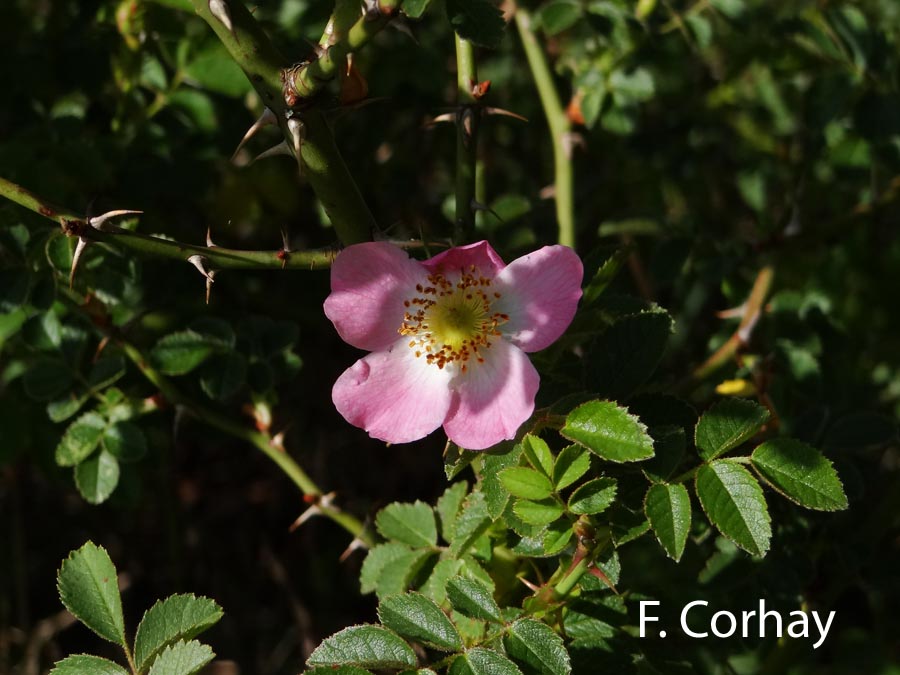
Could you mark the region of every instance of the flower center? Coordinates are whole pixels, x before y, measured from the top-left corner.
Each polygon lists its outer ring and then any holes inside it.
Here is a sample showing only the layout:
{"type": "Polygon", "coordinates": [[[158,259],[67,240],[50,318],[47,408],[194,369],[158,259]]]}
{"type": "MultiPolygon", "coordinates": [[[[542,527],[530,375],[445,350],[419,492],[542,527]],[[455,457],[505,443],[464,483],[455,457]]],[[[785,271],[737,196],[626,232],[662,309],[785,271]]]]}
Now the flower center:
{"type": "Polygon", "coordinates": [[[440,273],[433,273],[427,277],[428,286],[417,285],[415,296],[404,302],[406,309],[403,322],[398,330],[400,334],[411,338],[408,344],[417,358],[424,357],[428,363],[442,369],[449,365],[458,365],[462,373],[466,372],[470,362],[484,362],[483,353],[491,347],[492,340],[501,335],[498,326],[509,320],[508,315],[491,311],[491,303],[501,297],[500,293],[490,291],[492,280],[480,275],[475,267],[471,266],[468,271],[463,271],[455,282],[440,273]]]}

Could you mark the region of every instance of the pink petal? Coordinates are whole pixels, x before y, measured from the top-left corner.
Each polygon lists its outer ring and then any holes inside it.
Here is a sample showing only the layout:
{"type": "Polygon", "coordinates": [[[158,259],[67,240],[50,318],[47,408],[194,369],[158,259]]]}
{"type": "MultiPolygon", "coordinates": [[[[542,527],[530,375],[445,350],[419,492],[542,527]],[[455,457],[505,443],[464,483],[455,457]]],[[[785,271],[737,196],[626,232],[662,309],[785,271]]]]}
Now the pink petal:
{"type": "Polygon", "coordinates": [[[467,372],[458,374],[454,380],[454,396],[450,411],[443,425],[449,438],[462,447],[471,450],[485,449],[503,440],[513,438],[519,428],[532,414],[540,379],[529,358],[517,347],[501,339],[493,343],[489,349],[482,352],[486,362],[471,364],[467,372]]]}
{"type": "Polygon", "coordinates": [[[324,302],[325,314],[333,323],[342,339],[355,347],[370,351],[385,349],[398,339],[398,330],[403,321],[405,309],[403,304],[415,291],[416,284],[425,282],[427,273],[420,263],[413,260],[400,248],[386,242],[370,242],[350,246],[337,255],[331,269],[332,292],[324,302]]]}
{"type": "Polygon", "coordinates": [[[336,408],[348,422],[367,431],[371,437],[392,443],[404,443],[421,439],[439,427],[446,416],[451,402],[450,371],[426,363],[424,357],[416,358],[413,350],[408,347],[405,339],[401,339],[387,350],[372,353],[361,359],[343,373],[333,387],[332,396],[336,408]]]}
{"type": "Polygon", "coordinates": [[[479,270],[481,274],[489,278],[495,277],[506,265],[486,240],[464,246],[451,248],[421,263],[431,272],[439,271],[445,273],[467,270],[473,265],[479,270]]]}
{"type": "Polygon", "coordinates": [[[583,264],[573,249],[559,245],[545,247],[515,260],[502,270],[493,284],[494,289],[501,294],[501,298],[493,304],[492,310],[509,315],[509,321],[500,327],[505,337],[526,352],[533,352],[546,348],[561,336],[573,319],[582,292],[583,264]]]}

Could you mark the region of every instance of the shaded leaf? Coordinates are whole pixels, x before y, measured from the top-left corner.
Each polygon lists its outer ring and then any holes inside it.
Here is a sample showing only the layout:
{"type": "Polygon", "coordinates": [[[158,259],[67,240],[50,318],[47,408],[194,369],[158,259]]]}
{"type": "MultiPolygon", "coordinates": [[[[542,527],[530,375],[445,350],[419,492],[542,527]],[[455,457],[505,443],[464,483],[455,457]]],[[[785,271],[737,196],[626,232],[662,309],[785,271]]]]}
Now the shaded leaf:
{"type": "Polygon", "coordinates": [[[431,507],[423,502],[418,501],[414,503],[392,503],[380,511],[376,517],[376,526],[379,532],[387,539],[393,539],[415,547],[432,546],[437,545],[437,530],[434,514],[431,507]]]}
{"type": "Polygon", "coordinates": [[[74,472],[76,485],[83,498],[88,502],[95,505],[106,501],[118,485],[120,474],[120,468],[117,460],[110,452],[102,451],[95,454],[77,465],[74,472]]]}
{"type": "Polygon", "coordinates": [[[502,13],[498,7],[488,0],[447,0],[446,5],[447,15],[455,32],[461,37],[483,47],[494,48],[498,46],[504,34],[505,24],[502,13]]]}
{"type": "Polygon", "coordinates": [[[115,423],[106,429],[101,439],[102,447],[117,459],[124,462],[131,462],[138,461],[147,454],[147,443],[145,435],[138,426],[130,422],[123,421],[115,423]]]}
{"type": "Polygon", "coordinates": [[[99,444],[107,426],[106,420],[96,413],[90,412],[81,416],[69,425],[59,443],[55,452],[56,463],[61,466],[75,466],[92,454],[99,444]]]}

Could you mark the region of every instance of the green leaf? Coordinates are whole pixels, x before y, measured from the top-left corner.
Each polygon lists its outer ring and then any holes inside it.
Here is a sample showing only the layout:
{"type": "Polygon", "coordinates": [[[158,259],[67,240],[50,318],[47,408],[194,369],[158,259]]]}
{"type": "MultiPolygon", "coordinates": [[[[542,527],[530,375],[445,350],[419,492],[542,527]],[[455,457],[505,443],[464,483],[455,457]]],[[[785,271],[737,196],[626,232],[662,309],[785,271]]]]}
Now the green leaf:
{"type": "Polygon", "coordinates": [[[83,498],[88,502],[96,505],[106,501],[118,485],[120,474],[119,463],[113,455],[104,451],[95,454],[77,465],[74,472],[76,485],[83,498]]]}
{"type": "Polygon", "coordinates": [[[658,540],[668,555],[676,561],[680,560],[684,550],[691,523],[691,506],[688,491],[682,484],[655,484],[650,487],[645,498],[644,507],[645,513],[658,540]]]}
{"type": "Polygon", "coordinates": [[[412,549],[405,545],[397,542],[390,542],[375,547],[369,554],[364,562],[360,577],[361,592],[365,593],[376,592],[379,598],[406,591],[411,580],[426,561],[433,554],[430,550],[412,549]]]}
{"type": "Polygon", "coordinates": [[[472,618],[498,622],[502,621],[499,607],[496,602],[490,589],[479,582],[465,577],[457,576],[450,580],[447,585],[447,596],[455,610],[472,618]]]}
{"type": "Polygon", "coordinates": [[[590,468],[590,454],[578,445],[570,445],[564,449],[557,458],[553,470],[553,481],[555,489],[559,491],[571,485],[581,478],[590,468]]]}
{"type": "Polygon", "coordinates": [[[63,422],[76,414],[87,401],[88,397],[85,393],[73,391],[62,398],[48,403],[47,408],[48,417],[55,423],[63,422]]]}
{"type": "Polygon", "coordinates": [[[218,604],[208,598],[195,596],[191,594],[178,594],[156,602],[144,615],[137,629],[134,648],[134,659],[139,670],[143,672],[155,656],[166,647],[179,640],[189,640],[212,626],[222,618],[223,613],[218,604]]]}
{"type": "Polygon", "coordinates": [[[516,497],[528,499],[543,499],[551,495],[553,488],[551,482],[547,476],[532,469],[524,467],[510,467],[502,471],[499,476],[501,483],[508,492],[516,497]]]}
{"type": "Polygon", "coordinates": [[[188,373],[203,363],[215,350],[217,346],[209,337],[191,330],[187,330],[167,335],[159,340],[150,352],[150,359],[153,365],[165,375],[182,375],[188,373]]]}
{"type": "Polygon", "coordinates": [[[125,362],[122,356],[118,355],[105,356],[97,361],[92,368],[88,376],[87,381],[88,388],[94,391],[104,389],[113,384],[124,376],[126,372],[125,362]]]}
{"type": "Polygon", "coordinates": [[[622,248],[614,251],[611,255],[600,264],[596,272],[584,291],[582,302],[583,306],[587,306],[593,304],[596,300],[602,296],[604,292],[617,275],[623,265],[630,255],[630,250],[627,248],[622,248]]]}
{"type": "Polygon", "coordinates": [[[33,399],[39,401],[49,401],[56,398],[68,390],[73,385],[73,377],[66,364],[62,360],[47,358],[37,359],[28,369],[23,376],[23,383],[26,394],[33,399]]]}
{"type": "Polygon", "coordinates": [[[843,510],[847,508],[848,502],[841,481],[830,460],[814,448],[800,441],[787,438],[778,438],[765,442],[756,448],[751,457],[752,465],[771,486],[789,499],[807,508],[825,511],[843,510]]]}
{"type": "Polygon", "coordinates": [[[651,427],[649,431],[654,440],[655,456],[642,464],[641,468],[647,478],[653,482],[665,482],[672,474],[679,465],[684,457],[687,444],[685,430],[679,426],[666,425],[651,427]]]}
{"type": "Polygon", "coordinates": [[[235,352],[227,352],[210,359],[204,366],[201,372],[200,383],[203,390],[212,400],[223,400],[236,393],[244,384],[247,378],[248,365],[247,358],[242,354],[235,352]]]}
{"type": "Polygon", "coordinates": [[[673,329],[673,320],[666,311],[657,308],[653,310],[621,317],[606,330],[595,342],[591,350],[589,362],[589,378],[597,392],[611,399],[624,399],[634,392],[652,376],[664,354],[668,339],[673,329]]]}
{"type": "Polygon", "coordinates": [[[463,502],[468,492],[468,484],[464,481],[460,481],[449,486],[438,500],[435,509],[436,514],[438,518],[441,534],[444,540],[448,542],[452,540],[456,520],[463,502]]]}
{"type": "Polygon", "coordinates": [[[391,503],[376,515],[376,526],[380,534],[386,538],[402,542],[414,547],[437,546],[437,530],[434,514],[431,507],[423,502],[419,501],[413,503],[391,503]]]}
{"type": "Polygon", "coordinates": [[[430,4],[430,0],[405,0],[401,6],[402,11],[410,18],[415,19],[421,18],[421,17],[425,12],[430,4]]]}
{"type": "Polygon", "coordinates": [[[564,512],[564,508],[557,502],[551,499],[547,499],[539,502],[527,500],[520,500],[515,503],[513,507],[514,513],[523,521],[531,525],[543,526],[552,522],[559,518],[564,512]]]}
{"type": "Polygon", "coordinates": [[[126,646],[121,601],[118,588],[116,570],[106,551],[89,541],[79,549],[71,553],[63,562],[57,575],[57,585],[62,604],[87,627],[103,638],[124,647],[126,646]]]}
{"type": "Polygon", "coordinates": [[[345,666],[347,665],[336,668],[328,666],[318,667],[310,669],[304,671],[302,675],[372,675],[371,671],[353,666],[345,666]]]}
{"type": "Polygon", "coordinates": [[[350,665],[374,669],[397,669],[416,666],[417,662],[416,655],[407,643],[389,630],[376,625],[359,625],[347,628],[324,640],[313,652],[306,663],[311,666],[333,666],[350,665]]]}
{"type": "Polygon", "coordinates": [[[143,458],[147,451],[147,443],[145,435],[138,426],[133,423],[124,421],[115,423],[106,429],[101,439],[102,446],[110,454],[122,462],[134,462],[143,458]]]}
{"type": "Polygon", "coordinates": [[[379,604],[378,615],[384,626],[405,638],[432,648],[444,651],[458,651],[462,649],[463,643],[459,633],[441,609],[433,601],[418,593],[407,593],[383,598],[379,604]]]}
{"type": "Polygon", "coordinates": [[[547,35],[555,35],[575,25],[581,17],[582,12],[580,4],[574,0],[552,0],[542,6],[537,16],[541,26],[547,35]]]}
{"type": "Polygon", "coordinates": [[[128,675],[128,671],[114,662],[95,656],[82,654],[70,656],[56,663],[54,668],[50,671],[50,675],[128,675]]]}
{"type": "Polygon", "coordinates": [[[587,448],[602,458],[613,462],[630,462],[649,458],[654,455],[652,438],[648,435],[646,426],[624,408],[610,401],[591,401],[578,407],[567,416],[566,423],[560,433],[565,437],[587,448]]]}
{"type": "Polygon", "coordinates": [[[228,96],[235,97],[241,97],[250,90],[250,84],[240,68],[229,55],[227,51],[219,42],[215,41],[210,43],[209,47],[197,55],[186,67],[186,75],[194,83],[208,90],[228,96]]]}
{"type": "Polygon", "coordinates": [[[717,403],[701,416],[696,425],[695,439],[699,454],[706,461],[714,459],[734,448],[753,437],[769,418],[769,412],[763,407],[749,400],[737,398],[728,398],[717,403]]]}
{"type": "Polygon", "coordinates": [[[525,619],[516,620],[504,638],[504,645],[509,656],[526,666],[526,673],[539,673],[543,675],[566,675],[571,672],[569,656],[560,637],[544,623],[533,619],[525,619]]]}
{"type": "Polygon", "coordinates": [[[90,412],[81,416],[69,425],[56,449],[55,454],[56,463],[60,466],[75,466],[92,454],[99,444],[107,426],[106,420],[96,413],[90,412]]]}
{"type": "Polygon", "coordinates": [[[477,647],[469,650],[455,659],[448,670],[448,675],[522,675],[520,669],[506,657],[493,650],[477,647]]]}
{"type": "Polygon", "coordinates": [[[615,500],[617,489],[617,482],[611,478],[598,478],[585,483],[577,488],[569,498],[568,507],[571,512],[580,515],[591,515],[598,514],[607,509],[615,500]]]}
{"type": "Polygon", "coordinates": [[[502,11],[489,0],[447,0],[446,5],[447,14],[454,31],[461,37],[477,45],[490,48],[497,48],[504,34],[505,24],[502,11]]]}
{"type": "Polygon", "coordinates": [[[193,640],[188,642],[178,641],[166,647],[153,662],[149,675],[192,675],[200,670],[213,659],[215,655],[213,651],[208,645],[193,640]]]}
{"type": "Polygon", "coordinates": [[[521,443],[526,457],[533,467],[543,473],[548,477],[552,475],[554,462],[553,454],[545,441],[539,437],[528,433],[523,439],[521,443]]]}
{"type": "Polygon", "coordinates": [[[463,561],[453,558],[447,558],[438,561],[425,582],[419,589],[420,592],[428,597],[440,606],[447,600],[447,582],[458,573],[463,565],[463,561]]]}
{"type": "Polygon", "coordinates": [[[739,464],[728,460],[717,460],[700,466],[696,476],[696,491],[704,510],[712,523],[730,540],[753,555],[762,556],[768,551],[771,534],[770,519],[762,489],[749,471],[739,464]]]}
{"type": "Polygon", "coordinates": [[[490,517],[495,520],[504,512],[511,496],[500,480],[499,474],[504,469],[518,464],[523,451],[522,444],[515,444],[509,451],[501,454],[485,454],[481,474],[481,490],[484,496],[490,517]]]}
{"type": "Polygon", "coordinates": [[[484,495],[479,492],[474,492],[469,495],[464,506],[457,519],[453,540],[450,547],[450,553],[455,556],[460,557],[467,553],[472,546],[487,530],[492,522],[487,510],[484,495]]]}
{"type": "Polygon", "coordinates": [[[554,555],[562,551],[572,538],[573,532],[573,524],[566,519],[561,519],[551,524],[544,530],[541,540],[541,546],[543,550],[543,555],[547,556],[554,555]]]}

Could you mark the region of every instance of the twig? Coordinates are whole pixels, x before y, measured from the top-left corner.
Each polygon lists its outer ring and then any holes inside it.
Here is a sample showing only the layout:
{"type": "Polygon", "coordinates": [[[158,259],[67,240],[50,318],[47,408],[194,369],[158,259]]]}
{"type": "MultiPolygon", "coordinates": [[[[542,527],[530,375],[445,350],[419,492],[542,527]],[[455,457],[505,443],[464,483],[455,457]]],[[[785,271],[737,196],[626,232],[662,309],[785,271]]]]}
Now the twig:
{"type": "Polygon", "coordinates": [[[693,371],[683,386],[690,387],[697,384],[734,357],[741,348],[747,345],[755,325],[760,317],[774,277],[773,267],[767,266],[759,271],[755,280],[749,296],[743,308],[742,318],[734,334],[705,361],[693,371]]]}
{"type": "Polygon", "coordinates": [[[573,169],[571,161],[571,125],[558,96],[550,69],[542,49],[531,27],[531,17],[528,11],[517,5],[515,12],[515,21],[550,129],[553,147],[555,172],[554,191],[559,232],[558,243],[575,248],[575,229],[573,183],[573,169]]]}
{"type": "Polygon", "coordinates": [[[455,243],[460,244],[468,242],[472,237],[475,224],[476,176],[478,133],[480,115],[474,90],[478,83],[476,62],[472,43],[455,34],[457,70],[457,151],[456,160],[455,243]]]}
{"type": "Polygon", "coordinates": [[[285,96],[307,99],[315,95],[345,67],[347,57],[365,45],[390,22],[395,15],[400,4],[399,0],[377,0],[370,9],[350,27],[345,37],[334,42],[317,58],[302,66],[289,70],[284,85],[285,96]]]}
{"type": "Polygon", "coordinates": [[[266,107],[273,111],[290,147],[295,147],[295,138],[288,126],[288,121],[299,116],[303,121],[304,136],[300,149],[305,175],[319,198],[335,229],[337,236],[344,245],[370,240],[376,228],[376,223],[335,144],[334,139],[323,113],[315,109],[306,110],[301,114],[294,111],[286,104],[282,90],[282,73],[287,61],[276,49],[242,2],[227,2],[230,26],[222,22],[210,9],[208,0],[191,0],[197,13],[210,25],[237,64],[242,68],[266,107]]]}

